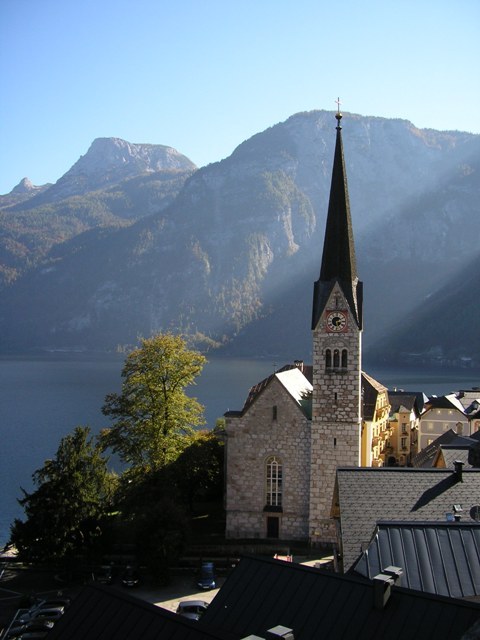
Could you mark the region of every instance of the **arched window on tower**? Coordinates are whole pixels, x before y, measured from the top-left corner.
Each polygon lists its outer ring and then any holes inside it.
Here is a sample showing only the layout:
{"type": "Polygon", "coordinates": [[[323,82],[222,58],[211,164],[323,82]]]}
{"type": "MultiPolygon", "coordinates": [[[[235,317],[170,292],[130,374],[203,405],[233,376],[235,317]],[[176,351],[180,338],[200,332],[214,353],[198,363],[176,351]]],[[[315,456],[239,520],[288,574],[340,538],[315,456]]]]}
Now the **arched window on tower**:
{"type": "Polygon", "coordinates": [[[340,351],[337,349],[335,349],[333,353],[333,367],[334,369],[338,369],[340,366],[340,351]]]}
{"type": "Polygon", "coordinates": [[[343,349],[342,352],[341,361],[341,365],[342,369],[347,369],[348,365],[348,354],[347,349],[343,349]]]}
{"type": "Polygon", "coordinates": [[[280,458],[276,456],[270,456],[266,461],[266,483],[265,487],[266,499],[266,505],[270,507],[281,507],[282,505],[283,475],[282,468],[282,462],[280,458]]]}
{"type": "Polygon", "coordinates": [[[327,369],[331,369],[332,367],[332,354],[330,349],[327,349],[325,353],[325,368],[327,369]]]}

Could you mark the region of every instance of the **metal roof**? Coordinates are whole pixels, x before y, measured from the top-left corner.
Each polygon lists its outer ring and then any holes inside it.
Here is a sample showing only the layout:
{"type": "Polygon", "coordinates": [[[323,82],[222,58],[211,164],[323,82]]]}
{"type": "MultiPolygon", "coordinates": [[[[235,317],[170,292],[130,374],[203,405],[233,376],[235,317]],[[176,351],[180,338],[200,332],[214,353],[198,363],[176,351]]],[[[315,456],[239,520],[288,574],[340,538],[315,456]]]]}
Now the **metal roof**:
{"type": "Polygon", "coordinates": [[[251,633],[263,638],[267,630],[279,625],[292,629],[295,640],[386,640],[418,640],[454,640],[459,639],[480,617],[480,604],[394,587],[388,600],[383,608],[374,607],[374,582],[353,576],[346,576],[293,563],[258,557],[244,557],[228,578],[209,606],[201,620],[211,627],[235,633],[243,639],[251,633]]]}
{"type": "Polygon", "coordinates": [[[462,506],[464,514],[468,514],[471,508],[479,503],[480,489],[480,469],[464,469],[461,475],[450,469],[396,468],[352,468],[337,469],[336,491],[334,499],[338,501],[344,565],[345,570],[351,567],[357,560],[361,553],[367,549],[379,521],[392,521],[403,522],[408,521],[446,523],[446,513],[452,512],[454,503],[462,506]]]}
{"type": "Polygon", "coordinates": [[[227,632],[219,632],[204,625],[202,621],[192,621],[152,604],[134,597],[113,587],[106,587],[99,585],[88,585],[78,594],[62,616],[48,633],[49,640],[156,640],[160,639],[165,640],[238,640],[238,637],[227,632]]]}
{"type": "Polygon", "coordinates": [[[458,598],[480,596],[480,523],[456,523],[379,522],[374,538],[354,568],[354,572],[372,579],[390,565],[403,568],[402,586],[421,591],[458,598]]]}

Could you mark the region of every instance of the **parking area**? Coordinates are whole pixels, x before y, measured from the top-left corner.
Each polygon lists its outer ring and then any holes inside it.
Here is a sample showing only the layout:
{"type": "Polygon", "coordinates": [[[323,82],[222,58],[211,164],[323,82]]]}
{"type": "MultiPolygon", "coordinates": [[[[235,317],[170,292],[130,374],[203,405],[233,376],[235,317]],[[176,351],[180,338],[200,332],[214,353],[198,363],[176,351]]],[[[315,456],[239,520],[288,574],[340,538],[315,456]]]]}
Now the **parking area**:
{"type": "Polygon", "coordinates": [[[225,579],[224,577],[217,577],[217,588],[210,590],[198,590],[192,575],[178,575],[172,577],[172,581],[168,586],[162,587],[150,587],[141,585],[131,591],[132,595],[162,607],[168,610],[175,612],[180,601],[187,600],[202,600],[208,603],[212,601],[225,579]]]}

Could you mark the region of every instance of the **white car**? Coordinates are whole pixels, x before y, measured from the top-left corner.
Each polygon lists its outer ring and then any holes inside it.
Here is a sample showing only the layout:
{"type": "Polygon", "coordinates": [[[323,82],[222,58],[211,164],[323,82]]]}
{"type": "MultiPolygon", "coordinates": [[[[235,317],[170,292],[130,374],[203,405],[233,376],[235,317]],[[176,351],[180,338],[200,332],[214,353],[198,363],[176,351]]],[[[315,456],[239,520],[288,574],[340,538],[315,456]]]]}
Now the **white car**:
{"type": "Polygon", "coordinates": [[[188,601],[180,601],[176,613],[186,618],[193,620],[199,620],[208,607],[208,603],[204,601],[198,600],[192,600],[188,601]]]}

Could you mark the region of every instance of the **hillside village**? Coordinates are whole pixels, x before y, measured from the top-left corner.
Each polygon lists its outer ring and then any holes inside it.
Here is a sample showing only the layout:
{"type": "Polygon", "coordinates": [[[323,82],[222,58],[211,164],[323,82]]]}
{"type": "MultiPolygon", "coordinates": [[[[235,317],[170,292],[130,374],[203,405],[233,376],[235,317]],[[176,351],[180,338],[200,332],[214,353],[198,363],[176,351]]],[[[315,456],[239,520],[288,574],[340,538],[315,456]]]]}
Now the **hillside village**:
{"type": "Polygon", "coordinates": [[[314,284],[312,315],[313,364],[297,361],[286,365],[251,388],[242,409],[225,413],[226,481],[225,492],[226,538],[244,548],[260,540],[280,549],[302,543],[332,558],[330,570],[298,564],[294,555],[286,561],[245,554],[199,620],[190,621],[116,591],[97,586],[86,587],[48,634],[48,638],[244,638],[286,639],[341,638],[480,638],[480,387],[429,399],[420,391],[389,390],[362,370],[363,288],[357,270],[342,139],[342,114],[338,111],[331,189],[319,279],[314,284]],[[100,615],[107,607],[111,616],[100,615]]]}

